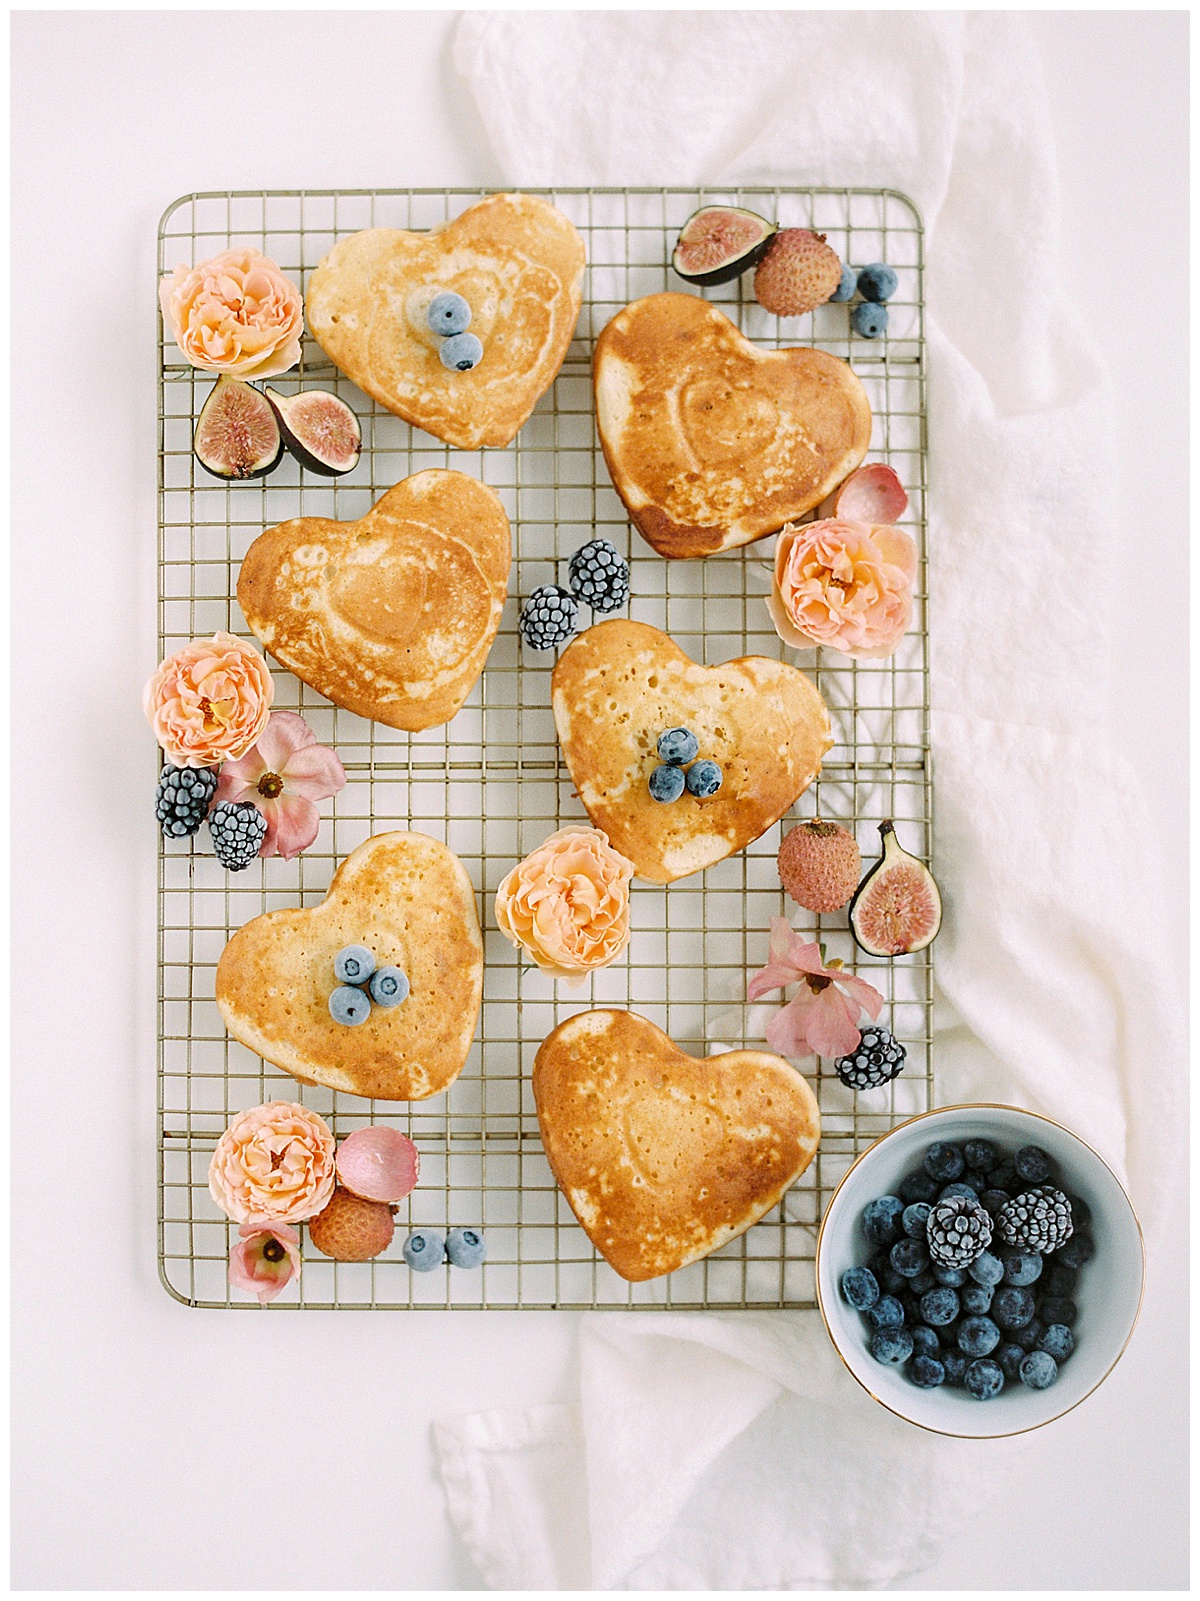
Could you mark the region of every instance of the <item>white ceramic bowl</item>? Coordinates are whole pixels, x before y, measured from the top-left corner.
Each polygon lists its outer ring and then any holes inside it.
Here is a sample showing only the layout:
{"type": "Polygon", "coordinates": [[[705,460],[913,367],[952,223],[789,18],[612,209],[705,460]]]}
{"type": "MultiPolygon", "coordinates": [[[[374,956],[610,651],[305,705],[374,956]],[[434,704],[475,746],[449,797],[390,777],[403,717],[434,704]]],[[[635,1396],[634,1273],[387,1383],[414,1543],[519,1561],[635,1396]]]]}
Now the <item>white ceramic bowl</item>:
{"type": "Polygon", "coordinates": [[[874,1398],[898,1416],[934,1432],[973,1438],[1001,1437],[1027,1431],[1053,1421],[1079,1404],[1107,1377],[1128,1344],[1140,1310],[1144,1277],[1144,1252],[1140,1228],[1130,1200],[1110,1168],[1094,1150],[1063,1127],[1034,1113],[999,1105],[967,1105],[940,1109],[908,1120],[871,1146],[847,1172],[825,1211],[817,1243],[816,1282],[819,1305],[832,1340],[850,1372],[874,1398]],[[858,1221],[868,1201],[894,1191],[905,1175],[919,1167],[926,1149],[937,1140],[959,1143],[971,1138],[990,1138],[1010,1154],[1028,1143],[1042,1147],[1057,1162],[1064,1188],[1082,1198],[1091,1208],[1095,1255],[1081,1272],[1074,1296],[1080,1313],[1073,1329],[1078,1344],[1053,1385],[1041,1392],[1010,1382],[998,1397],[981,1403],[960,1387],[919,1388],[905,1377],[904,1371],[876,1362],[869,1351],[870,1324],[843,1301],[837,1285],[848,1267],[866,1263],[873,1249],[862,1236],[858,1221]]]}

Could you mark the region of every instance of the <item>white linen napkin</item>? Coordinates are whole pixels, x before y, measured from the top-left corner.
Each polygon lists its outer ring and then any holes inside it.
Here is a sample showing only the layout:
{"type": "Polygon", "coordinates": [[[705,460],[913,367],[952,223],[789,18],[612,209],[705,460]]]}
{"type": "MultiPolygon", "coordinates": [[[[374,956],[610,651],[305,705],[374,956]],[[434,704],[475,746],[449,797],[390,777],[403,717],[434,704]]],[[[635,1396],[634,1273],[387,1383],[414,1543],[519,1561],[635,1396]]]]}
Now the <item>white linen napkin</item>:
{"type": "MultiPolygon", "coordinates": [[[[939,1100],[1010,1100],[1058,1118],[1096,1146],[1128,1180],[1146,1222],[1173,1178],[1144,1148],[1149,1131],[1180,1115],[1182,1036],[1171,1002],[1180,985],[1167,957],[1150,962],[1161,879],[1154,828],[1134,774],[1107,747],[1104,728],[1105,622],[1116,578],[1106,379],[1058,284],[1058,200],[1050,131],[1035,54],[1018,14],[861,12],[468,13],[459,21],[454,54],[511,185],[763,183],[893,186],[914,198],[927,227],[932,713],[938,872],[948,911],[937,947],[939,1100]]],[[[815,1314],[711,1315],[595,1314],[582,1320],[579,1406],[443,1420],[436,1433],[451,1513],[489,1584],[498,1588],[728,1589],[881,1586],[931,1564],[977,1494],[984,1463],[992,1489],[1018,1446],[937,1439],[897,1421],[869,1400],[840,1367],[815,1314]]]]}

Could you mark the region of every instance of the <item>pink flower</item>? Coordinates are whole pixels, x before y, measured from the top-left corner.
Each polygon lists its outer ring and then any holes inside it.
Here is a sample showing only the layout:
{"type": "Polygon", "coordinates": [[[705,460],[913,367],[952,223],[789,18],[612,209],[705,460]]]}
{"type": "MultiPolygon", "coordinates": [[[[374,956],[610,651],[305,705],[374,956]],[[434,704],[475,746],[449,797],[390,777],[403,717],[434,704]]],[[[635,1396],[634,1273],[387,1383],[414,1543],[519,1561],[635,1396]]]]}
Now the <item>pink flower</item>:
{"type": "Polygon", "coordinates": [[[910,535],[895,526],[875,526],[834,518],[797,526],[788,523],[779,534],[775,551],[773,589],[766,603],[777,631],[786,644],[801,648],[817,645],[832,647],[856,659],[876,659],[892,655],[912,621],[912,584],[917,570],[917,549],[910,535]]]}
{"type": "Polygon", "coordinates": [[[185,358],[195,367],[248,379],[270,377],[286,372],[299,361],[304,312],[301,293],[273,261],[251,248],[232,249],[190,269],[182,265],[160,282],[160,301],[164,318],[185,358]]]}
{"type": "Polygon", "coordinates": [[[219,1140],[209,1168],[209,1188],[214,1201],[227,1215],[242,1224],[272,1228],[308,1218],[323,1210],[335,1187],[335,1140],[324,1120],[300,1104],[274,1101],[237,1114],[219,1140]]]}
{"type": "Polygon", "coordinates": [[[226,632],[219,632],[210,640],[194,640],[164,660],[147,683],[143,699],[144,711],[166,756],[176,766],[198,768],[215,766],[226,758],[238,758],[251,748],[267,724],[274,692],[273,680],[263,657],[252,647],[226,632]]]}
{"type": "Polygon", "coordinates": [[[804,940],[782,916],[771,919],[770,959],[767,966],[750,979],[747,994],[750,1001],[794,983],[800,983],[799,993],[773,1017],[766,1028],[766,1040],[777,1053],[795,1058],[817,1054],[830,1059],[853,1051],[862,1039],[857,1021],[864,1010],[875,1021],[883,1006],[883,996],[866,981],[844,971],[838,959],[824,964],[818,943],[804,940]]]}
{"type": "Polygon", "coordinates": [[[276,1297],[291,1280],[300,1267],[299,1236],[295,1230],[285,1225],[264,1226],[242,1225],[239,1230],[240,1241],[231,1251],[228,1274],[229,1281],[234,1287],[256,1294],[262,1305],[276,1297]]]}
{"type": "Polygon", "coordinates": [[[319,829],[320,815],[317,802],[338,793],[347,781],[343,765],[334,751],[318,744],[309,724],[295,712],[273,711],[256,745],[243,756],[223,765],[213,803],[251,801],[267,818],[267,831],[258,855],[265,857],[277,854],[288,860],[313,843],[319,829]]]}

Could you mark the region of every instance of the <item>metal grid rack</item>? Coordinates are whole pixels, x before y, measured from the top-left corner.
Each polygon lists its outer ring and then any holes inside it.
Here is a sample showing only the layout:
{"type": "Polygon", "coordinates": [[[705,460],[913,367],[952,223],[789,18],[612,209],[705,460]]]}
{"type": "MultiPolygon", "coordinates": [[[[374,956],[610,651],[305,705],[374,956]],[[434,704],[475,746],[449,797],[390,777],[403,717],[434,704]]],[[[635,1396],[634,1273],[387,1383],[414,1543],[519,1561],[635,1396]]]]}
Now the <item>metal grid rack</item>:
{"type": "MultiPolygon", "coordinates": [[[[628,952],[575,990],[525,964],[496,928],[493,895],[507,870],[560,825],[585,818],[558,749],[549,699],[550,659],[522,649],[515,626],[521,601],[538,584],[564,580],[567,556],[600,532],[632,561],[631,616],[666,630],[694,659],[712,663],[747,653],[789,658],[812,674],[831,711],[836,747],[794,813],[840,818],[855,830],[866,859],[878,854],[877,823],[892,816],[908,849],[932,856],[925,536],[925,389],[921,222],[909,200],[891,190],[742,188],[735,190],[540,190],[580,228],[589,258],[579,326],[560,374],[510,448],[464,452],[445,446],[368,401],[306,337],[300,368],[275,386],[334,388],[360,416],[365,444],[357,469],[336,481],[311,476],[289,458],[267,479],[225,486],[203,473],[190,452],[194,420],[212,383],[159,334],[159,641],[162,654],[220,628],[251,638],[234,598],[239,560],[262,528],[298,515],[358,518],[399,479],[426,467],[455,467],[496,487],[513,524],[515,557],[502,625],[481,680],[451,724],[410,736],[337,708],[278,668],[276,707],[298,710],[343,759],[349,783],[324,811],[318,841],[292,863],[273,858],[232,876],[217,865],[207,838],[162,844],[159,874],[159,1255],[163,1285],[186,1305],[259,1308],[252,1298],[229,1292],[225,1264],[237,1232],[209,1198],[206,1172],[216,1140],[235,1112],[275,1097],[303,1100],[341,1136],[364,1123],[390,1121],[421,1148],[422,1182],[401,1208],[393,1247],[371,1264],[334,1264],[303,1241],[303,1271],[270,1308],[767,1308],[812,1306],[816,1225],[831,1192],[857,1153],[901,1119],[932,1104],[932,973],[928,953],[889,963],[865,958],[850,941],[844,913],[814,918],[785,901],[774,865],[780,825],[738,855],[668,887],[635,885],[628,952]],[[870,458],[893,464],[911,496],[905,521],[922,550],[913,627],[893,659],[856,664],[833,652],[785,652],[767,616],[768,542],[696,561],[664,561],[639,539],[611,485],[595,433],[589,369],[595,336],[628,300],[683,285],[666,263],[681,224],[700,204],[742,204],[788,225],[820,229],[844,261],[888,261],[900,275],[885,339],[853,338],[844,304],[783,324],[756,304],[747,279],[704,292],[763,347],[809,342],[853,362],[876,418],[870,458]],[[888,1087],[854,1097],[825,1062],[803,1064],[819,1100],[824,1129],[818,1158],[777,1209],[709,1259],[648,1284],[627,1285],[596,1254],[555,1186],[540,1144],[528,1073],[541,1039],[566,1016],[597,1004],[634,1008],[691,1052],[760,1045],[767,1008],[745,1006],[746,977],[766,960],[769,917],[782,912],[885,992],[892,1029],[908,1048],[908,1070],[888,1087]],[[266,909],[320,903],[337,864],[371,833],[399,826],[426,831],[458,852],[476,888],[487,957],[480,1028],[463,1074],[446,1095],[409,1107],[303,1086],[227,1037],[213,998],[215,965],[229,934],[266,909]],[[484,1227],[490,1253],[482,1270],[411,1274],[399,1251],[409,1228],[484,1227]]],[[[300,285],[339,237],[371,225],[426,229],[460,213],[487,190],[193,194],[174,202],[159,225],[160,271],[245,243],[265,251],[300,285]]]]}

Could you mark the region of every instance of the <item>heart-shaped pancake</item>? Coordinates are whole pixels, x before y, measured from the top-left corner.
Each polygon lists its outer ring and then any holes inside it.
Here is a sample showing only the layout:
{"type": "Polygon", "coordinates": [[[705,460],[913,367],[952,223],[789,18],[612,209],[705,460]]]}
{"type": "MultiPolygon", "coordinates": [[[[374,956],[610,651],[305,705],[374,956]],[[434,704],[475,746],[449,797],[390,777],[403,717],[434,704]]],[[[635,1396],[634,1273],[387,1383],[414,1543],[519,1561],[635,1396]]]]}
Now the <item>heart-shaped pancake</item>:
{"type": "Polygon", "coordinates": [[[535,1058],[532,1081],[543,1144],[554,1177],[591,1242],[622,1277],[635,1282],[657,1277],[705,1256],[743,1232],[770,1210],[811,1163],[821,1134],[817,1101],[805,1080],[781,1057],[761,1051],[734,1051],[698,1060],[680,1050],[660,1028],[632,1012],[596,1010],[571,1016],[545,1039],[535,1058]]]}
{"type": "Polygon", "coordinates": [[[421,833],[397,831],[373,836],[346,858],[334,876],[325,901],[312,909],[284,909],[265,913],[245,925],[228,941],[216,969],[216,1001],[229,1032],[252,1051],[303,1081],[370,1098],[401,1101],[426,1099],[445,1090],[459,1074],[470,1050],[482,996],[483,946],[473,889],[461,862],[445,845],[421,833]],[[389,1009],[373,1003],[366,1021],[352,1026],[333,1020],[328,999],[339,983],[334,970],[335,956],[347,945],[364,945],[374,954],[377,967],[396,966],[407,975],[411,987],[406,1001],[389,1009]]]}
{"type": "Polygon", "coordinates": [[[871,439],[871,409],[862,385],[845,361],[808,347],[764,351],[749,342],[717,307],[694,295],[663,292],[631,303],[609,322],[595,343],[594,374],[598,431],[611,478],[634,523],[654,549],[666,557],[698,557],[760,539],[815,508],[863,459],[871,439]]]}
{"type": "Polygon", "coordinates": [[[828,711],[812,682],[797,668],[765,657],[744,657],[710,668],[695,663],[663,632],[642,623],[613,618],[584,631],[561,655],[551,676],[552,702],[558,735],[576,790],[594,825],[606,832],[613,847],[634,862],[637,876],[662,884],[706,868],[755,840],[787,810],[815,778],[832,741],[828,711]],[[699,756],[719,763],[722,785],[713,797],[699,800],[686,790],[675,802],[654,801],[647,784],[659,760],[656,743],[663,731],[680,726],[691,730],[699,742],[699,756]]]}
{"type": "Polygon", "coordinates": [[[509,444],[561,367],[578,320],[585,255],[582,239],[570,221],[546,200],[519,194],[495,194],[430,232],[370,228],[340,241],[313,272],[304,304],[311,332],[337,367],[390,411],[449,444],[466,449],[509,444]],[[480,339],[484,350],[477,366],[467,371],[450,370],[441,362],[441,338],[428,326],[427,315],[432,298],[445,290],[463,296],[472,312],[468,331],[480,339]]]}
{"type": "Polygon", "coordinates": [[[387,492],[363,518],[349,523],[314,517],[295,519],[266,530],[251,544],[240,569],[236,595],[249,626],[272,655],[335,704],[389,726],[414,731],[446,722],[459,710],[480,674],[498,628],[506,596],[512,539],[507,517],[496,491],[454,470],[430,469],[406,478],[387,492]]]}

